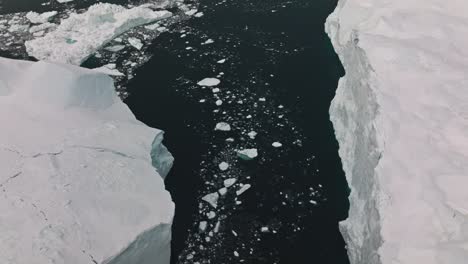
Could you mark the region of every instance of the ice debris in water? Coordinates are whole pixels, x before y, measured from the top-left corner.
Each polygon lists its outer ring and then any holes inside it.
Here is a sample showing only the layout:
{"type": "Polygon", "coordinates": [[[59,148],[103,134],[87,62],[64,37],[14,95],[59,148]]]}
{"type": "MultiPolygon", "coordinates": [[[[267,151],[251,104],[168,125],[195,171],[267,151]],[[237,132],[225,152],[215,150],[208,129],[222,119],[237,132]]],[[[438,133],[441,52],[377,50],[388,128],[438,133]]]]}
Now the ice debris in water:
{"type": "Polygon", "coordinates": [[[115,46],[110,46],[105,48],[105,50],[112,52],[117,52],[122,50],[126,47],[123,45],[113,45],[115,46]]]}
{"type": "Polygon", "coordinates": [[[253,149],[245,149],[237,151],[237,156],[244,160],[251,160],[257,157],[258,156],[258,152],[256,148],[251,148],[253,149]]]}
{"type": "Polygon", "coordinates": [[[220,195],[216,192],[208,194],[203,197],[202,196],[202,200],[208,203],[213,207],[215,208],[217,207],[217,203],[219,196],[220,195]]]}
{"type": "Polygon", "coordinates": [[[154,11],[148,8],[140,7],[135,7],[130,9],[117,5],[105,3],[99,3],[92,6],[84,13],[73,13],[67,18],[63,20],[56,30],[48,33],[45,36],[24,42],[29,55],[41,60],[53,61],[77,65],[81,63],[97,50],[117,36],[130,30],[135,27],[170,17],[173,13],[166,11],[154,11]]]}
{"type": "Polygon", "coordinates": [[[224,122],[220,122],[216,124],[215,129],[215,130],[224,131],[229,131],[231,130],[231,126],[228,123],[224,122]]]}
{"type": "Polygon", "coordinates": [[[206,230],[207,226],[207,222],[205,221],[201,221],[199,224],[199,228],[201,232],[202,230],[202,232],[206,230]]]}
{"type": "Polygon", "coordinates": [[[112,76],[121,76],[125,75],[116,69],[116,64],[107,64],[98,68],[94,68],[93,70],[99,72],[112,76]]]}
{"type": "Polygon", "coordinates": [[[240,195],[249,189],[251,186],[250,184],[246,184],[244,185],[237,191],[236,192],[237,195],[240,195]]]}
{"type": "Polygon", "coordinates": [[[221,106],[223,103],[223,101],[221,100],[217,100],[216,103],[217,106],[221,106]]]}
{"type": "Polygon", "coordinates": [[[212,219],[216,217],[216,213],[214,211],[210,211],[207,215],[208,219],[212,219]]]}
{"type": "Polygon", "coordinates": [[[222,64],[227,60],[225,59],[220,59],[222,60],[218,60],[217,63],[222,64]]]}
{"type": "Polygon", "coordinates": [[[230,178],[225,180],[224,181],[224,186],[227,188],[233,185],[238,180],[234,178],[230,178]]]}
{"type": "Polygon", "coordinates": [[[257,132],[253,131],[252,131],[248,133],[248,135],[251,139],[255,139],[256,135],[257,137],[257,132]]]}
{"type": "Polygon", "coordinates": [[[220,195],[225,195],[227,193],[227,189],[228,188],[224,187],[218,190],[218,191],[220,195]]]}
{"type": "Polygon", "coordinates": [[[141,49],[143,46],[143,44],[140,39],[132,37],[128,38],[128,41],[130,45],[131,45],[138,50],[142,50],[141,49]]]}
{"type": "Polygon", "coordinates": [[[220,170],[225,171],[229,168],[229,164],[226,162],[221,162],[218,166],[220,170]]]}
{"type": "Polygon", "coordinates": [[[276,148],[282,147],[282,144],[279,142],[274,142],[273,141],[272,146],[276,148]]]}
{"type": "Polygon", "coordinates": [[[216,78],[206,78],[202,80],[197,83],[200,86],[216,86],[220,84],[220,80],[216,78]]]}
{"type": "Polygon", "coordinates": [[[61,3],[65,3],[70,2],[75,0],[57,0],[57,2],[61,3]]]}

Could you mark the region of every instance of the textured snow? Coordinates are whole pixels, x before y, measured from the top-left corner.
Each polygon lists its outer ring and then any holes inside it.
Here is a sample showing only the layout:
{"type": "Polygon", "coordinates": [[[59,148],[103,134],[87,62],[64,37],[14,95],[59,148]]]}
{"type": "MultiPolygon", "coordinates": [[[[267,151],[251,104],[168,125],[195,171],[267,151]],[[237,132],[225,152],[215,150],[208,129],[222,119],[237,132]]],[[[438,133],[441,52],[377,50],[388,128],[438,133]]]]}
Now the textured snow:
{"type": "Polygon", "coordinates": [[[40,60],[60,62],[79,65],[97,50],[104,45],[119,35],[135,27],[166,18],[172,15],[169,11],[154,11],[148,8],[140,7],[135,7],[130,9],[117,5],[105,3],[100,3],[92,6],[85,12],[81,14],[72,13],[69,18],[62,21],[55,31],[49,32],[45,36],[28,41],[25,43],[28,54],[40,60]]]}
{"type": "Polygon", "coordinates": [[[412,0],[374,1],[340,0],[338,7],[327,21],[327,31],[346,70],[346,76],[341,79],[330,112],[340,146],[339,151],[351,190],[349,218],[340,225],[347,244],[348,252],[352,264],[412,264],[416,263],[435,264],[466,264],[468,259],[468,52],[468,1],[412,0]]]}
{"type": "Polygon", "coordinates": [[[142,264],[169,263],[170,251],[171,225],[174,213],[174,205],[162,179],[173,159],[161,143],[162,131],[150,128],[137,120],[125,104],[116,96],[112,79],[102,74],[75,66],[37,62],[14,61],[0,58],[0,121],[3,125],[0,131],[0,212],[0,263],[30,264],[63,263],[84,263],[113,264],[136,263],[142,264]],[[160,164],[156,169],[152,164],[160,164]],[[151,155],[158,152],[158,157],[151,155]]]}

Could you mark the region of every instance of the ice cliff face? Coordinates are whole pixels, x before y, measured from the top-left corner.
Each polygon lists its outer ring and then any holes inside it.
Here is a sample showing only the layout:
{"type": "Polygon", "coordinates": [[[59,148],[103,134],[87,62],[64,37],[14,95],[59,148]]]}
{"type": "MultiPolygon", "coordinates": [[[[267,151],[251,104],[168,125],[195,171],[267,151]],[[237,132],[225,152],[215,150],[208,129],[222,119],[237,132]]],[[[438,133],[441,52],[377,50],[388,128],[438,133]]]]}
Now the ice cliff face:
{"type": "Polygon", "coordinates": [[[337,8],[327,21],[326,29],[346,70],[346,76],[341,79],[330,112],[340,146],[339,153],[343,162],[343,167],[351,189],[349,218],[341,224],[341,229],[347,243],[351,264],[399,263],[404,264],[424,263],[428,264],[443,263],[460,264],[467,263],[468,257],[468,145],[468,15],[468,2],[463,0],[444,1],[396,0],[340,0],[337,8]]]}
{"type": "Polygon", "coordinates": [[[161,177],[166,175],[174,159],[162,144],[162,131],[147,127],[137,120],[125,104],[115,94],[112,79],[102,74],[68,65],[16,61],[0,58],[0,121],[2,125],[0,132],[0,263],[11,264],[34,264],[51,263],[162,264],[169,263],[170,251],[171,225],[174,212],[174,205],[161,177]]]}

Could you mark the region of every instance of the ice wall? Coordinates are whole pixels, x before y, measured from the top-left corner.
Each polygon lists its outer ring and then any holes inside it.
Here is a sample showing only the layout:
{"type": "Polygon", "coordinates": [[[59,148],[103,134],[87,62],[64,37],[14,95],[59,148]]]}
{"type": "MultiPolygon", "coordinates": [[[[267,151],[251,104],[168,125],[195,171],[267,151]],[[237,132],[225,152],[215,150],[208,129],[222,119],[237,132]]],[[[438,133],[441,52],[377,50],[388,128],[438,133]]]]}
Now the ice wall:
{"type": "Polygon", "coordinates": [[[162,144],[162,131],[150,128],[138,121],[124,103],[115,94],[112,80],[103,74],[69,65],[8,60],[0,57],[0,189],[0,263],[11,264],[35,264],[56,263],[79,264],[85,263],[112,264],[168,264],[170,256],[171,225],[174,213],[174,205],[169,194],[165,189],[163,179],[172,165],[173,158],[162,144]]]}
{"type": "Polygon", "coordinates": [[[339,152],[351,190],[349,218],[340,224],[340,228],[347,243],[350,260],[354,264],[384,264],[445,263],[458,264],[467,263],[468,257],[468,144],[468,15],[468,2],[463,0],[446,1],[436,0],[340,0],[337,9],[327,20],[326,29],[347,73],[341,80],[330,109],[331,118],[340,147],[339,152]]]}

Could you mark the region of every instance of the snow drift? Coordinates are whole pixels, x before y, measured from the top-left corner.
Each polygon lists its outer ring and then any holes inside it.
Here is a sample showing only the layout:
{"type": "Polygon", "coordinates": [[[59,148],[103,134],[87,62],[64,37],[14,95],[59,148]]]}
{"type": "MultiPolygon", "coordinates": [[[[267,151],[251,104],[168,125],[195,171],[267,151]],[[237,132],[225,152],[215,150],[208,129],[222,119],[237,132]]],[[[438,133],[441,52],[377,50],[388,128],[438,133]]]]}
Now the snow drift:
{"type": "Polygon", "coordinates": [[[3,125],[0,131],[0,212],[0,263],[31,264],[53,263],[160,264],[169,263],[170,251],[171,225],[174,212],[174,205],[169,194],[164,188],[163,176],[167,173],[174,159],[162,144],[162,131],[150,128],[138,121],[124,103],[115,94],[112,80],[103,74],[73,66],[40,62],[33,63],[0,58],[0,121],[3,125]]]}
{"type": "Polygon", "coordinates": [[[340,225],[347,244],[351,263],[356,264],[394,263],[407,264],[421,263],[432,264],[438,263],[463,264],[468,260],[468,148],[468,31],[468,2],[463,0],[446,1],[434,0],[403,0],[381,1],[340,0],[337,8],[327,21],[326,29],[346,69],[346,76],[341,79],[330,112],[340,146],[339,153],[343,162],[343,167],[351,189],[349,218],[340,225]]]}

